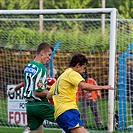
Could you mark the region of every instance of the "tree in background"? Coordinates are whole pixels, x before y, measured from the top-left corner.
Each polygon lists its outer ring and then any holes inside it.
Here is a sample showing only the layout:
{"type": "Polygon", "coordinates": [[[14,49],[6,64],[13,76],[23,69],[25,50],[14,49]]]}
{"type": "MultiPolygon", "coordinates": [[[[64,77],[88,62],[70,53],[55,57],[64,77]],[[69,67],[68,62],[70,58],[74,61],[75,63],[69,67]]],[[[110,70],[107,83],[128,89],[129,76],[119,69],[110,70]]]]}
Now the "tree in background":
{"type": "Polygon", "coordinates": [[[133,9],[132,11],[133,5],[133,1],[131,0],[112,0],[114,1],[110,0],[107,0],[106,3],[106,8],[114,8],[114,7],[118,9],[119,13],[125,18],[133,18],[133,9]]]}
{"type": "Polygon", "coordinates": [[[39,0],[1,0],[0,3],[0,9],[3,10],[14,10],[29,9],[39,9],[39,0]]]}

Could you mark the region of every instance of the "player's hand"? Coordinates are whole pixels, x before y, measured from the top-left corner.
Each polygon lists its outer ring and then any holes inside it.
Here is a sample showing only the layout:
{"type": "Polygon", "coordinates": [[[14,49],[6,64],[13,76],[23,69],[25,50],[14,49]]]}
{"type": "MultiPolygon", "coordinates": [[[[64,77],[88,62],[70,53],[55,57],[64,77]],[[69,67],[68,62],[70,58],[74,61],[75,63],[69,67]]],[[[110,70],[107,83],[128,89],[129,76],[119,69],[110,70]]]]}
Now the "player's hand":
{"type": "Polygon", "coordinates": [[[9,96],[15,92],[15,91],[14,87],[13,89],[9,89],[7,92],[7,96],[9,96]]]}
{"type": "Polygon", "coordinates": [[[48,91],[46,98],[49,100],[53,99],[52,98],[52,94],[49,92],[48,91]]]}
{"type": "Polygon", "coordinates": [[[111,85],[105,85],[107,86],[102,86],[103,89],[108,90],[109,89],[110,90],[114,90],[113,86],[112,88],[111,85]]]}
{"type": "Polygon", "coordinates": [[[114,88],[112,87],[110,88],[108,89],[110,90],[114,90],[114,88]]]}

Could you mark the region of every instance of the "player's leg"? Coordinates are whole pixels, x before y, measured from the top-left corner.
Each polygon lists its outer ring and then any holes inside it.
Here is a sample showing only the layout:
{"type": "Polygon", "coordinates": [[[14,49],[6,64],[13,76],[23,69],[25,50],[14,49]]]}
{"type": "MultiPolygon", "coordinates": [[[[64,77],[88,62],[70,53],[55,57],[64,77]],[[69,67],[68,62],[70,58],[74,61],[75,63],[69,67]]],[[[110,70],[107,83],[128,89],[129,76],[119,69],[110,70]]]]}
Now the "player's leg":
{"type": "Polygon", "coordinates": [[[30,132],[32,133],[44,133],[44,128],[42,124],[37,130],[34,130],[30,132]]]}
{"type": "Polygon", "coordinates": [[[71,129],[70,132],[73,133],[90,133],[83,127],[77,127],[79,128],[71,129]]]}
{"type": "Polygon", "coordinates": [[[54,115],[54,106],[51,104],[50,103],[43,105],[42,103],[41,107],[41,111],[40,109],[39,113],[40,114],[39,117],[45,120],[47,120],[51,122],[55,122],[54,115]],[[42,110],[43,110],[43,111],[42,112],[42,110]]]}
{"type": "Polygon", "coordinates": [[[59,116],[56,120],[57,124],[67,133],[71,133],[71,131],[74,133],[88,133],[87,130],[84,129],[82,121],[80,119],[80,115],[78,110],[72,109],[74,110],[68,110],[59,116]]]}
{"type": "Polygon", "coordinates": [[[62,133],[67,133],[63,130],[62,128],[62,133]]]}
{"type": "Polygon", "coordinates": [[[43,133],[44,132],[43,123],[44,120],[43,119],[38,117],[40,114],[40,109],[42,112],[41,107],[40,103],[41,104],[42,103],[37,102],[39,103],[35,102],[28,102],[26,105],[27,120],[28,123],[30,127],[31,133],[43,133]]]}
{"type": "Polygon", "coordinates": [[[23,133],[31,133],[30,128],[28,123],[27,122],[27,127],[25,129],[23,133]]]}
{"type": "Polygon", "coordinates": [[[24,131],[23,133],[31,133],[30,127],[28,126],[27,126],[24,131]]]}

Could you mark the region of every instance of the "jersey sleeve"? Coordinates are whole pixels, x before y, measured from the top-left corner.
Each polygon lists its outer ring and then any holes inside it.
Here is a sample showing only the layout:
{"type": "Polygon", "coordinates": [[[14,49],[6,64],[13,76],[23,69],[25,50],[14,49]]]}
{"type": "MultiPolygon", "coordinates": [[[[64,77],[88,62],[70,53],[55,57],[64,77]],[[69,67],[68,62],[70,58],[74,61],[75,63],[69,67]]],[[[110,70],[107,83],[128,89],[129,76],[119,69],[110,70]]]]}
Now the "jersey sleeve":
{"type": "Polygon", "coordinates": [[[81,81],[85,81],[83,77],[78,73],[74,71],[72,71],[69,75],[69,79],[74,86],[78,86],[78,85],[81,81]]]}
{"type": "Polygon", "coordinates": [[[37,72],[37,77],[36,75],[34,76],[35,84],[35,91],[40,92],[41,92],[46,89],[47,81],[47,73],[44,69],[43,71],[43,67],[38,74],[37,72]]]}

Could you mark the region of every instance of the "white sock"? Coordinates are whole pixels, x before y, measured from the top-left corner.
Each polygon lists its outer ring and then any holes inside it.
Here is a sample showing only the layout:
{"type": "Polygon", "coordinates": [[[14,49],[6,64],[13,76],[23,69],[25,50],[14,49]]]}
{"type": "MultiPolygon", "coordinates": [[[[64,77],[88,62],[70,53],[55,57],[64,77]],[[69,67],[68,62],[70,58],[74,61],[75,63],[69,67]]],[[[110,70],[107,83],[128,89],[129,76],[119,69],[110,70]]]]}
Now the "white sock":
{"type": "Polygon", "coordinates": [[[62,133],[67,133],[63,130],[62,128],[62,133]]]}

